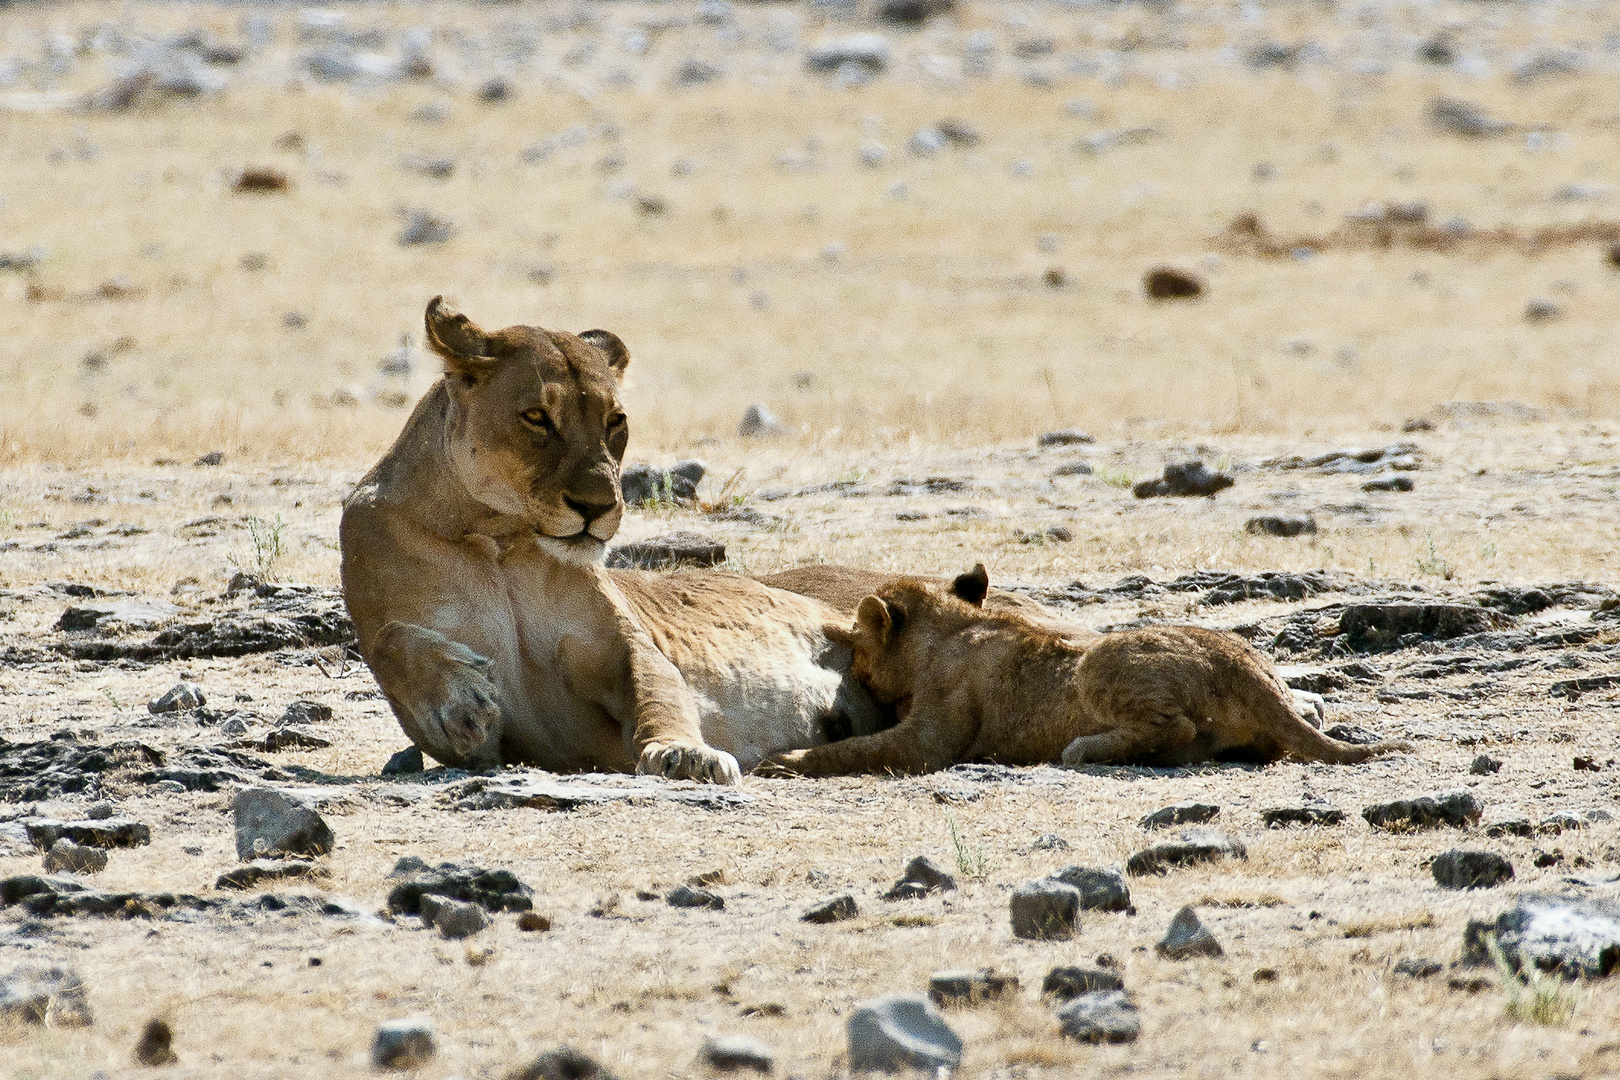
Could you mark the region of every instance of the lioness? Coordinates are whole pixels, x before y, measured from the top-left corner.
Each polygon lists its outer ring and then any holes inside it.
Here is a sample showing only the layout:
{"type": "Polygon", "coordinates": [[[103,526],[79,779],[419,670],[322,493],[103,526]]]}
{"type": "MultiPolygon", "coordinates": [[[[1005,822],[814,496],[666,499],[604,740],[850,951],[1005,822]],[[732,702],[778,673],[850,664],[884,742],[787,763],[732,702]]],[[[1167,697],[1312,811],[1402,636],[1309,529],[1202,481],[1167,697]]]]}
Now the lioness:
{"type": "Polygon", "coordinates": [[[771,756],[765,769],[813,776],[873,772],[927,772],[972,759],[1017,764],[1134,763],[1176,765],[1211,759],[1273,761],[1281,758],[1349,764],[1406,747],[1400,744],[1351,745],[1328,738],[1299,716],[1294,696],[1268,659],[1232,634],[1188,626],[1156,627],[1102,634],[1084,643],[1068,640],[1014,610],[985,610],[988,576],[981,564],[944,587],[909,578],[892,582],[859,602],[852,630],[842,631],[854,650],[854,672],[880,701],[898,703],[901,721],[883,732],[771,756]]]}
{"type": "Polygon", "coordinates": [[[402,727],[415,744],[442,763],[478,768],[519,761],[555,770],[607,769],[730,783],[771,752],[813,746],[835,733],[876,731],[882,719],[866,691],[850,677],[848,644],[825,633],[840,614],[817,601],[728,573],[705,571],[664,575],[602,569],[600,560],[623,515],[618,473],[628,438],[628,422],[615,394],[630,357],[619,337],[598,329],[576,335],[521,325],[487,333],[434,298],[425,311],[426,342],[444,361],[446,374],[419,403],[396,442],[345,501],[340,532],[342,585],[362,651],[402,727]]]}

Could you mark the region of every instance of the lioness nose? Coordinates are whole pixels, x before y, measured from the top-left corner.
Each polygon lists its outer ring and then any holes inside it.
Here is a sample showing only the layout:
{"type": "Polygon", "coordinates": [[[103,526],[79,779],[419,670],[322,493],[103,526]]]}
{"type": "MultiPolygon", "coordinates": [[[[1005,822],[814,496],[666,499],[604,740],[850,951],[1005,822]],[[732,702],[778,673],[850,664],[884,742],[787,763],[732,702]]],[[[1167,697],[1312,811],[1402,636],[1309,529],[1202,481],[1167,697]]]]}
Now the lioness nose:
{"type": "Polygon", "coordinates": [[[564,496],[563,500],[566,506],[581,517],[587,526],[600,517],[616,508],[617,504],[616,500],[601,501],[595,500],[584,500],[570,496],[564,496]]]}

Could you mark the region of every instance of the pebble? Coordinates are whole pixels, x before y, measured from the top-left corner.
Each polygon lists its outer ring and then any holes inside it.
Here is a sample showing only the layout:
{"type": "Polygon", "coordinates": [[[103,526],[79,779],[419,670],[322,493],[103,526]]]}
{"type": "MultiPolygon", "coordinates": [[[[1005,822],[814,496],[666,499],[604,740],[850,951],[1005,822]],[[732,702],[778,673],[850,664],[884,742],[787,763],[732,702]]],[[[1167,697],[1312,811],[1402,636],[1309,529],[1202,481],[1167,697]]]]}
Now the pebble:
{"type": "Polygon", "coordinates": [[[1052,473],[1053,477],[1066,476],[1086,476],[1093,475],[1095,469],[1086,461],[1072,461],[1059,466],[1052,473]]]}
{"type": "Polygon", "coordinates": [[[866,74],[878,74],[886,69],[890,61],[890,47],[887,38],[880,34],[860,33],[837,38],[821,40],[808,49],[805,56],[806,67],[813,72],[828,74],[838,73],[848,65],[863,69],[866,74]]]}
{"type": "Polygon", "coordinates": [[[964,1006],[975,1005],[1016,993],[1019,983],[1018,977],[999,973],[989,967],[977,970],[947,970],[935,972],[930,976],[928,996],[935,1005],[943,1007],[949,1005],[964,1006]]]}
{"type": "Polygon", "coordinates": [[[844,895],[816,904],[805,911],[800,917],[801,921],[816,924],[827,924],[855,918],[859,914],[856,902],[852,896],[844,895]]]}
{"type": "Polygon", "coordinates": [[[1562,309],[1553,301],[1543,298],[1534,298],[1527,302],[1524,311],[1525,320],[1531,322],[1544,322],[1559,318],[1562,314],[1562,309]]]}
{"type": "Polygon", "coordinates": [[[1189,905],[1182,908],[1173,918],[1164,937],[1155,947],[1159,955],[1168,959],[1179,960],[1200,956],[1217,957],[1224,955],[1224,951],[1219,943],[1199,919],[1194,908],[1189,905]]]}
{"type": "Polygon", "coordinates": [[[1470,775],[1491,775],[1499,772],[1503,764],[1501,760],[1494,758],[1487,754],[1480,754],[1472,762],[1469,769],[1470,775]]]}
{"type": "Polygon", "coordinates": [[[98,848],[81,846],[63,836],[54,842],[44,856],[43,865],[47,873],[67,872],[72,873],[95,873],[105,869],[109,860],[107,852],[98,848]]]}
{"type": "Polygon", "coordinates": [[[63,966],[23,965],[0,977],[0,1018],[12,1021],[57,1026],[88,1026],[94,1022],[89,1006],[84,982],[73,968],[63,966]]]}
{"type": "Polygon", "coordinates": [[[247,788],[238,793],[232,804],[235,823],[235,838],[238,857],[246,859],[264,855],[281,854],[317,856],[330,853],[334,842],[333,834],[324,820],[314,809],[278,791],[264,788],[247,788]]]}
{"type": "Polygon", "coordinates": [[[1229,857],[1247,860],[1247,850],[1241,842],[1223,833],[1211,830],[1188,830],[1181,833],[1177,841],[1158,844],[1133,854],[1126,862],[1126,873],[1135,876],[1166,873],[1171,868],[1215,861],[1229,857]]]}
{"type": "Polygon", "coordinates": [[[407,210],[404,226],[395,241],[402,246],[412,246],[445,243],[455,235],[456,230],[450,222],[427,211],[419,210],[407,210]]]}
{"type": "Polygon", "coordinates": [[[1314,535],[1319,530],[1314,518],[1270,515],[1250,517],[1245,524],[1245,532],[1254,535],[1267,535],[1287,538],[1305,535],[1314,535]]]}
{"type": "Polygon", "coordinates": [[[847,1021],[848,1067],[852,1072],[867,1071],[896,1072],[907,1069],[918,1069],[930,1072],[954,1070],[960,1062],[964,1044],[934,1006],[921,995],[889,995],[861,1002],[847,1021]]]}
{"type": "Polygon", "coordinates": [[[169,1024],[161,1018],[153,1018],[148,1021],[134,1050],[134,1057],[139,1064],[151,1067],[161,1067],[175,1064],[179,1061],[172,1048],[173,1032],[169,1024]]]}
{"type": "Polygon", "coordinates": [[[1014,891],[1009,901],[1012,931],[1016,937],[1037,940],[1067,939],[1073,936],[1078,927],[1078,919],[1082,904],[1080,889],[1049,877],[1029,882],[1014,891]]]}
{"type": "Polygon", "coordinates": [[[537,912],[531,911],[519,913],[516,923],[519,930],[525,932],[549,932],[553,926],[550,918],[537,912]]]}
{"type": "Polygon", "coordinates": [[[426,766],[425,759],[420,748],[413,746],[392,754],[381,770],[381,776],[413,775],[422,773],[426,766]]]}
{"type": "Polygon", "coordinates": [[[148,703],[147,708],[152,715],[196,709],[206,705],[206,698],[200,686],[191,682],[180,682],[156,699],[148,703]]]}
{"type": "Polygon", "coordinates": [[[1073,966],[1059,966],[1051,969],[1043,980],[1042,995],[1062,1000],[1068,1000],[1084,995],[1123,989],[1123,980],[1115,973],[1097,968],[1084,968],[1073,966]]]}
{"type": "Polygon", "coordinates": [[[526,1066],[508,1073],[505,1080],[617,1080],[616,1076],[587,1054],[565,1045],[556,1049],[542,1053],[526,1066]]]}
{"type": "Polygon", "coordinates": [[[753,404],[748,407],[738,425],[737,432],[738,436],[744,438],[765,438],[783,434],[787,430],[771,411],[761,404],[753,404]]]}
{"type": "Polygon", "coordinates": [[[1075,888],[1080,893],[1082,910],[1095,910],[1107,912],[1134,912],[1128,885],[1122,875],[1114,870],[1076,866],[1066,868],[1051,876],[1055,880],[1075,888]]]}
{"type": "Polygon", "coordinates": [[[1201,279],[1191,272],[1171,267],[1157,267],[1148,271],[1143,277],[1143,290],[1149,298],[1160,301],[1197,299],[1203,295],[1205,287],[1201,279]]]}
{"type": "Polygon", "coordinates": [[[902,876],[883,897],[888,900],[914,899],[938,892],[956,890],[957,884],[956,879],[926,856],[917,856],[909,862],[902,876]]]}
{"type": "Polygon", "coordinates": [[[1213,804],[1207,804],[1189,800],[1161,808],[1141,818],[1138,824],[1142,829],[1155,829],[1208,822],[1220,814],[1220,806],[1213,804]]]}
{"type": "Polygon", "coordinates": [[[1432,876],[1440,887],[1453,890],[1491,888],[1513,879],[1514,871],[1510,861],[1496,853],[1476,850],[1451,849],[1435,857],[1431,865],[1432,876]]]}
{"type": "Polygon", "coordinates": [[[115,817],[116,809],[113,803],[109,801],[99,801],[90,805],[85,812],[85,818],[89,820],[105,820],[115,817]]]}
{"type": "Polygon", "coordinates": [[[1140,1034],[1140,1017],[1137,1008],[1121,989],[1082,994],[1060,1009],[1057,1014],[1062,1034],[1067,1037],[1093,1043],[1119,1043],[1134,1042],[1140,1034]]]}
{"type": "Polygon", "coordinates": [[[1046,432],[1037,438],[1037,446],[1041,448],[1051,448],[1093,444],[1096,440],[1092,435],[1080,429],[1073,428],[1046,432]]]}
{"type": "Polygon", "coordinates": [[[419,1068],[432,1059],[436,1051],[435,1038],[429,1021],[421,1016],[384,1022],[376,1029],[371,1051],[372,1067],[381,1070],[409,1070],[419,1068]]]}
{"type": "Polygon", "coordinates": [[[1362,484],[1360,489],[1364,492],[1409,492],[1414,490],[1415,483],[1410,477],[1399,476],[1372,480],[1362,484]]]}
{"type": "Polygon", "coordinates": [[[1417,830],[1441,827],[1464,828],[1479,822],[1482,812],[1479,801],[1469,792],[1460,791],[1451,793],[1417,797],[1370,805],[1364,808],[1362,815],[1372,827],[1396,830],[1417,830]]]}
{"type": "Polygon", "coordinates": [[[769,1075],[774,1070],[775,1056],[768,1046],[756,1039],[740,1035],[705,1038],[702,1054],[703,1059],[710,1068],[722,1072],[730,1072],[747,1070],[769,1075]]]}
{"type": "Polygon", "coordinates": [[[669,891],[665,898],[668,905],[677,908],[706,908],[716,910],[723,910],[725,906],[724,898],[709,889],[687,885],[681,885],[669,891]]]}
{"type": "MultiPolygon", "coordinates": [[[[490,921],[483,908],[476,904],[440,898],[430,920],[445,939],[459,940],[474,936],[488,927],[490,921]]],[[[423,897],[424,905],[429,898],[423,897]]]]}

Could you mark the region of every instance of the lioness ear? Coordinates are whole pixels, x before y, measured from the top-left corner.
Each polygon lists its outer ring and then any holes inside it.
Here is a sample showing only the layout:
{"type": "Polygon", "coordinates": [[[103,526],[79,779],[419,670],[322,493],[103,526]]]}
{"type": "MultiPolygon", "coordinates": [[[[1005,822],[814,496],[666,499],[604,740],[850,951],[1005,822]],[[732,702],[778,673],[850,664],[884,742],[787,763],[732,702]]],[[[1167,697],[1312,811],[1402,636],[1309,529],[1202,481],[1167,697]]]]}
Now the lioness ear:
{"type": "Polygon", "coordinates": [[[973,570],[957,576],[954,580],[950,590],[953,595],[977,607],[981,606],[987,594],[989,583],[988,575],[983,563],[976,563],[973,570]]]}
{"type": "Polygon", "coordinates": [[[620,338],[608,330],[592,329],[580,333],[578,337],[596,347],[606,355],[610,368],[614,372],[615,380],[622,381],[630,359],[629,351],[620,338]]]}
{"type": "Polygon", "coordinates": [[[447,373],[469,384],[488,372],[493,366],[488,335],[463,315],[451,310],[445,305],[442,297],[435,297],[427,306],[424,319],[427,343],[445,362],[447,373]]]}
{"type": "Polygon", "coordinates": [[[856,613],[856,624],[858,629],[872,636],[885,645],[891,644],[899,634],[904,624],[905,612],[896,605],[888,603],[878,596],[870,594],[859,603],[856,613]]]}

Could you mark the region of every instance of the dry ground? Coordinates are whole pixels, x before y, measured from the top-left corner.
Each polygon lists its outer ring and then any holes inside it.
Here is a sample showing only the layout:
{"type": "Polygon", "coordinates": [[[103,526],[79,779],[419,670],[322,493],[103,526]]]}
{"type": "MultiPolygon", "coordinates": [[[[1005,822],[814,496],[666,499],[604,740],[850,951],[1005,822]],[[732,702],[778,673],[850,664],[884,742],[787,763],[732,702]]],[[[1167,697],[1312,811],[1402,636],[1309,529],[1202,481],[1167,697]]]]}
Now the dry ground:
{"type": "MultiPolygon", "coordinates": [[[[66,580],[204,608],[236,568],[332,586],[338,500],[404,421],[376,391],[420,392],[431,366],[390,382],[376,371],[434,293],[449,293],[479,322],[611,327],[632,347],[632,458],[709,462],[708,500],[731,475],[753,522],[681,509],[630,515],[626,538],[691,527],[726,539],[733,567],[759,573],[815,559],[941,573],[984,559],[999,582],[1105,585],[1128,573],[1323,568],[1465,596],[1483,581],[1616,583],[1620,278],[1597,245],[1476,255],[1334,250],[1296,261],[1225,255],[1213,238],[1245,210],[1285,235],[1325,234],[1368,200],[1428,200],[1433,218],[1519,228],[1620,218],[1615,74],[1600,58],[1582,74],[1521,86],[1502,72],[1531,48],[1605,41],[1606,8],[1446,5],[1418,14],[1377,9],[974,5],[899,44],[893,75],[841,91],[758,43],[771,11],[800,14],[803,41],[821,33],[813,11],[743,8],[740,47],[700,23],[654,32],[647,58],[619,57],[615,36],[675,6],[354,6],[350,25],[435,26],[443,75],[430,83],[336,86],[277,75],[298,51],[293,12],[271,7],[272,44],[223,94],[115,115],[20,111],[23,94],[92,90],[111,76],[94,55],[0,89],[0,252],[46,249],[32,275],[0,271],[0,646],[39,647],[70,598],[33,587],[66,580]],[[1268,459],[1408,439],[1421,449],[1413,493],[1364,494],[1359,476],[1277,470],[1268,459]],[[478,41],[513,23],[534,26],[542,56],[504,105],[477,103],[478,41]],[[1135,501],[1124,485],[1194,455],[1233,471],[1238,485],[1215,500],[1135,501]],[[1423,111],[1442,92],[1470,99],[1540,135],[1470,141],[1432,131],[1423,111]],[[1063,74],[1035,86],[1006,53],[1038,32],[1118,77],[1063,74]],[[995,33],[1003,66],[988,79],[926,77],[922,57],[995,33]],[[1335,61],[1256,73],[1222,56],[1264,39],[1320,42],[1335,61]],[[1140,295],[1141,272],[1161,260],[1199,270],[1211,292],[1195,304],[1155,306],[1140,295]],[[1408,48],[1444,28],[1492,67],[1477,76],[1410,63],[1408,48]],[[903,149],[914,129],[959,116],[984,133],[980,146],[916,159],[903,149]],[[447,245],[397,246],[401,206],[443,214],[459,231],[447,245]],[[1252,537],[1242,526],[1255,513],[1313,514],[1315,538],[1252,537]],[[727,59],[719,82],[672,91],[667,71],[685,55],[727,59]],[[767,443],[736,439],[737,417],[765,402],[793,431],[767,443]],[[230,181],[252,163],[287,170],[289,194],[234,195],[230,181]],[[1093,157],[1073,148],[1083,136],[1143,124],[1157,137],[1093,157]],[[1356,42],[1383,34],[1403,51],[1380,77],[1355,67],[1356,42]],[[1092,430],[1096,445],[1037,451],[1034,435],[1068,425],[1092,430]],[[455,159],[442,182],[399,168],[411,152],[455,159]],[[961,480],[961,490],[888,495],[897,478],[961,480]],[[579,125],[585,138],[526,164],[521,151],[579,125]],[[558,59],[593,36],[607,59],[577,69],[558,59]],[[1564,315],[1531,324],[1524,303],[1545,295],[1564,315]],[[1020,541],[1051,524],[1070,529],[1070,543],[1020,541]],[[608,62],[633,68],[628,87],[595,77],[608,62]],[[1521,402],[1489,411],[1437,407],[1456,400],[1521,402]],[[875,169],[856,158],[874,140],[891,155],[875,169]],[[665,214],[638,214],[636,193],[664,199],[665,214]],[[1092,475],[1053,476],[1078,459],[1092,475]]],[[[432,1017],[442,1049],[422,1077],[497,1077],[539,1049],[572,1041],[630,1079],[694,1074],[704,1033],[749,1032],[778,1049],[780,1075],[840,1075],[843,1018],[857,999],[922,987],[930,970],[994,964],[1023,980],[1016,1004],[953,1015],[972,1075],[1599,1077],[1620,1071],[1620,989],[1591,983],[1567,1023],[1549,1028],[1508,1019],[1501,987],[1473,994],[1391,972],[1400,958],[1455,959],[1466,919],[1495,916],[1514,893],[1620,874],[1616,823],[1535,839],[1373,834],[1355,812],[1380,798],[1469,786],[1493,819],[1615,807],[1614,771],[1574,772],[1574,756],[1617,757],[1616,692],[1552,698],[1552,681],[1616,671],[1612,632],[1493,678],[1418,679],[1415,650],[1373,660],[1384,678],[1337,692],[1333,716],[1416,742],[1415,753],[1360,767],[1213,768],[1175,775],[1034,770],[1015,778],[746,782],[746,808],[701,812],[654,803],[556,813],[393,805],[371,777],[403,739],[365,672],[313,665],[308,651],[143,665],[53,661],[0,667],[0,738],[26,742],[66,728],[175,748],[221,742],[210,726],[151,723],[142,704],[187,676],[217,705],[272,719],[296,696],[332,704],[331,749],[273,755],[353,782],[326,811],[339,838],[330,889],[380,906],[390,865],[404,853],[510,868],[531,885],[555,929],[525,936],[506,919],[466,949],[409,926],[298,919],[248,925],[65,921],[36,938],[0,912],[0,962],[66,957],[85,973],[98,1023],[87,1030],[18,1028],[0,1034],[0,1076],[134,1076],[129,1049],[150,1015],[174,1022],[182,1076],[333,1077],[360,1074],[375,1023],[414,1012],[432,1017]],[[1195,796],[1217,802],[1251,859],[1134,883],[1138,915],[1089,916],[1075,942],[1034,944],[1011,938],[1005,897],[1016,884],[1067,863],[1113,864],[1142,844],[1141,814],[1195,796]],[[1138,1044],[1098,1049],[1062,1042],[1035,992],[1049,966],[1116,956],[1145,1016],[1138,1044]],[[948,899],[889,904],[876,898],[915,853],[954,863],[947,812],[992,866],[948,899]],[[1506,853],[1519,876],[1491,894],[1438,891],[1422,860],[1458,842],[1506,853]],[[1180,905],[1199,902],[1228,957],[1173,965],[1150,948],[1180,905]],[[1344,806],[1352,822],[1333,830],[1267,832],[1257,811],[1307,794],[1344,806]],[[728,910],[693,914],[633,895],[718,868],[728,910]],[[796,921],[810,902],[849,890],[862,917],[826,928],[796,921]],[[1506,761],[1494,777],[1466,773],[1481,750],[1506,761]],[[1071,850],[1019,852],[1044,832],[1071,850]],[[618,893],[623,919],[587,914],[618,893]]],[[[130,785],[117,802],[154,829],[152,846],[114,854],[102,887],[204,891],[234,862],[226,795],[158,794],[130,785]]],[[[198,25],[234,39],[245,9],[194,4],[0,7],[0,52],[34,58],[105,23],[158,34],[198,25]]],[[[1156,617],[1232,626],[1333,599],[1208,608],[1171,594],[1077,609],[1093,625],[1156,617]]],[[[38,871],[38,854],[11,847],[0,875],[38,871]]],[[[1558,609],[1526,622],[1583,625],[1588,612],[1558,609]]]]}

